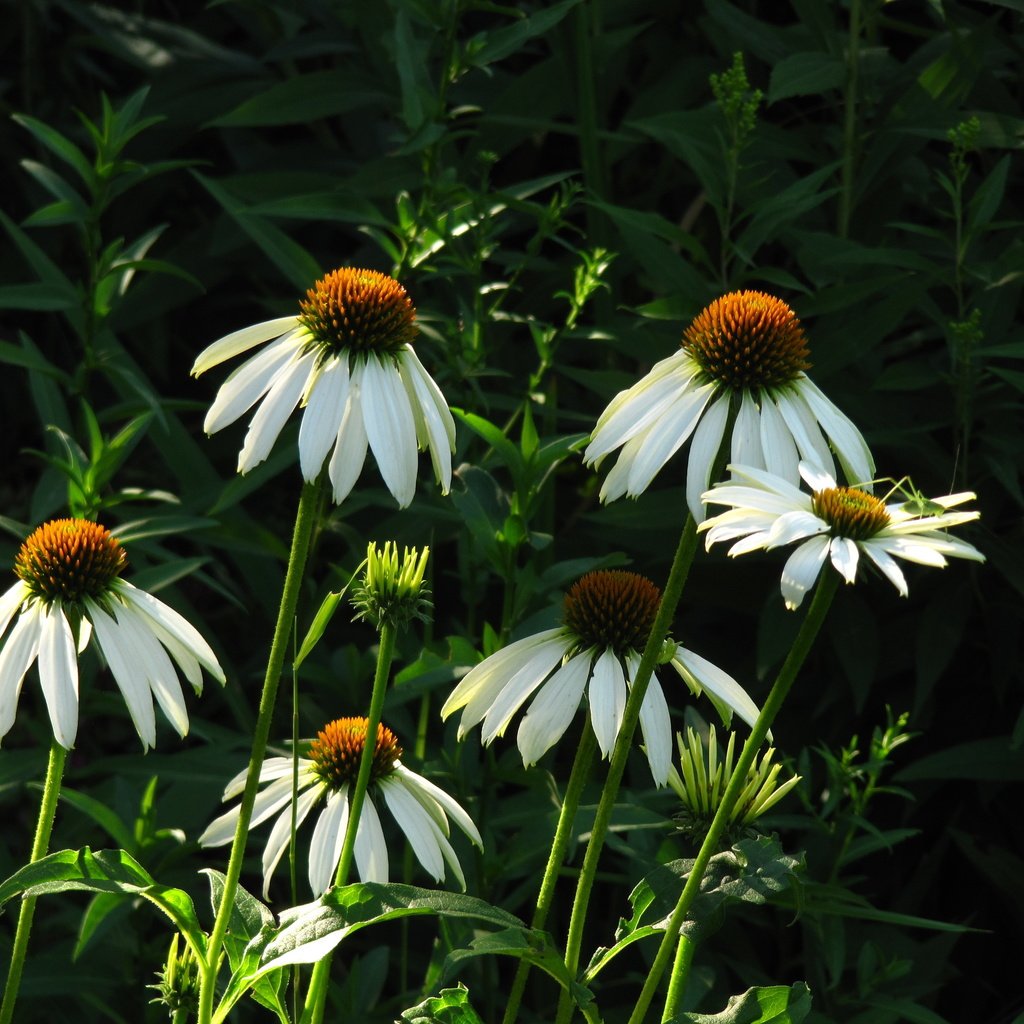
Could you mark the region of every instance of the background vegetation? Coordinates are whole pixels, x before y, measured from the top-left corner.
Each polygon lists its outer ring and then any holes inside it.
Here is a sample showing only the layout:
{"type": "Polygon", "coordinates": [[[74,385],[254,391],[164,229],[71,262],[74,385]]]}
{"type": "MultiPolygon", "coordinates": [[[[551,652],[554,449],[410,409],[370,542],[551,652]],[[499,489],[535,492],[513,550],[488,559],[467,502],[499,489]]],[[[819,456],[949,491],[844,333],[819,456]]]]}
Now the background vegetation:
{"type": "MultiPolygon", "coordinates": [[[[807,851],[802,887],[774,906],[731,915],[694,969],[705,1013],[750,984],[807,980],[815,996],[811,1021],[1008,1021],[1024,1019],[1017,940],[1024,903],[1020,626],[1024,560],[1020,542],[1024,331],[1020,328],[1024,29],[1020,2],[832,0],[499,4],[450,0],[83,3],[78,0],[25,0],[0,23],[1,104],[0,563],[10,563],[26,530],[71,508],[119,530],[140,581],[201,623],[228,672],[229,686],[190,703],[192,733],[183,745],[167,732],[145,758],[110,678],[93,664],[52,848],[122,845],[162,881],[204,894],[196,837],[215,812],[224,782],[244,765],[298,488],[294,423],[265,464],[245,478],[234,475],[240,425],[205,440],[201,421],[221,376],[188,379],[195,353],[225,332],[291,311],[319,274],[343,263],[393,272],[413,295],[423,326],[417,349],[460,417],[453,497],[423,487],[412,513],[399,514],[373,469],[341,509],[325,508],[303,621],[361,560],[368,538],[431,544],[435,624],[402,637],[399,678],[385,713],[414,767],[443,778],[481,826],[488,852],[467,870],[470,891],[528,917],[573,743],[525,774],[510,738],[482,753],[475,733],[461,746],[436,713],[459,668],[502,641],[556,621],[564,586],[592,566],[629,565],[661,582],[684,514],[681,465],[663,472],[641,500],[598,505],[598,479],[573,452],[611,396],[673,350],[688,320],[725,289],[773,290],[793,306],[810,333],[814,379],[864,430],[884,477],[909,475],[926,494],[976,489],[983,520],[970,534],[989,562],[911,574],[909,601],[877,581],[845,589],[774,733],[805,779],[770,822],[789,852],[807,851]],[[870,737],[906,711],[911,741],[870,737]],[[907,915],[970,927],[969,932],[908,925],[907,915]]],[[[123,901],[81,898],[41,901],[22,996],[25,1020],[133,1021],[169,938],[162,920],[123,901]]],[[[796,627],[778,597],[778,559],[728,560],[698,556],[674,635],[763,695],[796,627]]],[[[336,963],[335,1010],[387,1021],[418,999],[424,963],[440,964],[451,936],[422,924],[361,932],[336,963]]],[[[638,760],[606,866],[589,942],[608,942],[638,877],[687,848],[666,822],[675,809],[638,760]]],[[[30,681],[0,755],[0,876],[26,860],[50,735],[37,686],[30,681]]],[[[302,734],[364,706],[373,664],[370,627],[336,623],[300,679],[302,734]]],[[[484,958],[461,973],[484,1019],[496,1019],[511,963],[484,958]]],[[[610,1021],[633,1000],[648,952],[641,947],[600,1003],[610,1021]]],[[[536,977],[526,1005],[546,1020],[550,981],[536,977]]],[[[687,697],[669,698],[681,724],[687,697]]]]}

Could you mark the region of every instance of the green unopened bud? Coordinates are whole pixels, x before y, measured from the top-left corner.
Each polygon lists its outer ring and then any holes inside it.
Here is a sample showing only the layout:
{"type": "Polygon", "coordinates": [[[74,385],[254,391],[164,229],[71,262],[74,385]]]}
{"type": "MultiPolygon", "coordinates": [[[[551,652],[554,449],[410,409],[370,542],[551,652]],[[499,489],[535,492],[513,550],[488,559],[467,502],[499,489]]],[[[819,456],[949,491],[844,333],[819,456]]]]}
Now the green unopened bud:
{"type": "Polygon", "coordinates": [[[165,1004],[171,1017],[184,1010],[190,1018],[198,1012],[199,1004],[199,963],[190,945],[185,944],[183,950],[179,955],[179,934],[175,933],[171,941],[167,959],[162,971],[158,972],[158,983],[147,986],[160,994],[150,1002],[165,1004]]]}
{"type": "MultiPolygon", "coordinates": [[[[680,771],[670,768],[668,783],[683,803],[683,810],[675,817],[680,830],[699,842],[706,834],[734,774],[736,733],[730,732],[724,758],[720,754],[715,728],[711,725],[706,749],[696,729],[688,727],[686,740],[677,732],[677,742],[680,758],[680,771]]],[[[759,761],[755,760],[748,772],[743,789],[730,814],[727,826],[727,841],[731,843],[739,833],[748,830],[758,818],[772,807],[800,781],[800,776],[794,776],[780,785],[778,781],[782,766],[773,762],[774,748],[768,748],[759,761]]]]}
{"type": "Polygon", "coordinates": [[[392,542],[386,542],[381,550],[372,542],[368,545],[365,572],[353,595],[352,602],[357,611],[355,618],[370,620],[379,630],[386,624],[393,627],[406,626],[414,617],[429,622],[432,608],[429,588],[423,580],[430,548],[420,550],[406,548],[399,559],[397,546],[392,542]]]}

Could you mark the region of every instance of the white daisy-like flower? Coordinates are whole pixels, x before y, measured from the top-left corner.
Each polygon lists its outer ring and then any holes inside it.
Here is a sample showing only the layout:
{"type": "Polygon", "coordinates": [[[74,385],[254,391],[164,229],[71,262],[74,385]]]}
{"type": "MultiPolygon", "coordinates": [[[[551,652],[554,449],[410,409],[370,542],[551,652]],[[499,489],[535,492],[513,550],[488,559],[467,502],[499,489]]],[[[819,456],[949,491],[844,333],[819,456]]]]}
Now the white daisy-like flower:
{"type": "MultiPolygon", "coordinates": [[[[563,625],[514,642],[476,665],[458,684],[441,708],[443,718],[464,708],[458,731],[460,738],[481,721],[484,745],[503,735],[512,718],[532,694],[540,688],[518,728],[517,741],[525,766],[532,765],[562,737],[577,711],[586,690],[592,724],[603,757],[610,757],[621,723],[626,701],[660,602],[660,590],[642,575],[619,571],[595,571],[584,576],[566,592],[563,625]]],[[[727,723],[733,711],[751,726],[758,716],[758,708],[735,679],[706,660],[676,645],[669,662],[695,696],[705,692],[727,723]]],[[[672,734],[668,706],[656,672],[651,678],[641,706],[639,721],[652,775],[658,786],[666,784],[671,763],[672,734]]]]}
{"type": "Polygon", "coordinates": [[[197,694],[203,690],[202,667],[222,684],[226,678],[211,648],[194,627],[169,606],[119,577],[128,560],[118,540],[101,525],[84,519],[58,519],[43,524],[26,539],[17,555],[14,570],[20,580],[0,597],[0,639],[17,617],[0,650],[0,739],[13,727],[23,680],[37,658],[41,685],[56,740],[67,749],[74,747],[78,726],[79,686],[78,659],[93,635],[114,676],[145,750],[156,744],[156,730],[153,697],[181,737],[188,732],[188,716],[175,662],[197,694]]]}
{"type": "Polygon", "coordinates": [[[759,290],[728,293],[705,308],[685,331],[679,352],[657,363],[637,384],[618,394],[601,414],[584,457],[587,464],[599,464],[612,450],[622,449],[600,492],[602,501],[638,496],[686,441],[690,441],[686,480],[686,502],[697,523],[705,517],[701,494],[708,486],[712,469],[722,445],[732,405],[736,415],[730,441],[730,461],[765,469],[795,483],[801,458],[835,475],[832,447],[849,482],[868,481],[875,471],[872,456],[858,429],[806,376],[808,349],[801,323],[786,303],[759,290]]]}
{"type": "Polygon", "coordinates": [[[760,469],[738,465],[729,466],[734,481],[714,487],[703,495],[705,502],[730,506],[730,510],[707,520],[699,528],[706,531],[706,547],[722,541],[735,541],[728,553],[733,556],[801,541],[782,569],[781,589],[787,608],[797,609],[828,559],[847,583],[855,582],[862,554],[906,597],[909,589],[896,558],[934,567],[945,567],[947,556],[984,561],[984,556],[971,545],[948,535],[947,529],[979,518],[978,511],[945,511],[975,498],[974,492],[962,492],[923,501],[919,498],[888,504],[862,490],[838,485],[833,476],[807,463],[800,463],[800,474],[813,493],[807,493],[789,482],[760,469]]]}
{"type": "MultiPolygon", "coordinates": [[[[438,883],[444,880],[446,863],[464,889],[464,873],[449,840],[449,818],[481,849],[483,840],[468,814],[449,794],[401,764],[402,749],[392,731],[380,723],[377,730],[370,784],[358,820],[354,855],[359,880],[386,883],[389,879],[389,854],[379,815],[380,805],[386,806],[407,838],[420,864],[438,883]]],[[[369,721],[364,717],[348,717],[328,723],[309,748],[309,756],[298,758],[298,792],[295,814],[297,828],[307,818],[314,805],[327,797],[312,834],[307,877],[316,897],[332,886],[342,850],[349,817],[349,793],[357,778],[369,721]]],[[[263,853],[264,897],[268,899],[271,876],[291,841],[293,763],[291,757],[270,757],[261,766],[260,783],[270,783],[256,796],[250,829],[278,814],[263,853]]],[[[236,806],[212,822],[198,841],[205,846],[223,845],[233,840],[240,810],[236,806]]],[[[245,769],[228,784],[223,799],[229,800],[243,792],[247,773],[245,769]]]]}
{"type": "Polygon", "coordinates": [[[233,423],[258,403],[238,459],[238,471],[244,474],[266,459],[291,413],[300,403],[304,409],[299,434],[299,461],[304,480],[315,481],[330,453],[328,471],[336,504],[345,500],[360,475],[368,448],[373,452],[385,483],[402,508],[410,504],[416,491],[417,450],[429,449],[434,471],[444,493],[449,491],[456,426],[443,396],[409,344],[418,332],[414,308],[402,285],[386,275],[372,270],[341,268],[326,275],[309,290],[298,314],[257,324],[228,335],[201,352],[191,370],[195,376],[258,345],[268,344],[234,371],[222,385],[204,420],[204,429],[209,435],[233,423]]]}

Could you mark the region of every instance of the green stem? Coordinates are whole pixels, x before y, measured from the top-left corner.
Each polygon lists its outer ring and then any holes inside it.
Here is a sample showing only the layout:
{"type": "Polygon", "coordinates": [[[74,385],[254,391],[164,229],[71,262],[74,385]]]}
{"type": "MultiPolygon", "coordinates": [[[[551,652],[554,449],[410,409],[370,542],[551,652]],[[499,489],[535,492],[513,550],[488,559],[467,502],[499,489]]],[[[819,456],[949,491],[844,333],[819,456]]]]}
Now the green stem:
{"type": "Polygon", "coordinates": [[[680,934],[676,950],[665,1007],[662,1016],[662,1024],[666,1024],[674,1018],[679,1011],[696,949],[696,942],[684,934],[680,934]]]}
{"type": "MultiPolygon", "coordinates": [[[[65,765],[67,752],[54,737],[51,743],[47,769],[35,835],[29,863],[35,863],[47,854],[65,765]]],[[[0,1012],[0,1024],[8,1024],[12,1021],[30,936],[36,901],[36,897],[26,897],[22,901],[11,955],[11,959],[0,1012]]]]}
{"type": "Polygon", "coordinates": [[[287,651],[322,487],[322,479],[314,483],[304,483],[298,507],[280,606],[273,636],[253,739],[248,772],[239,810],[239,818],[232,846],[222,894],[212,933],[209,938],[205,961],[201,966],[199,1024],[210,1024],[221,951],[239,882],[252,812],[258,788],[261,768],[269,737],[278,687],[287,651]]]}
{"type": "MultiPolygon", "coordinates": [[[[635,677],[631,685],[621,724],[613,750],[607,778],[597,810],[592,832],[577,885],[566,943],[565,963],[572,976],[577,971],[587,908],[601,853],[632,744],[642,702],[671,624],[697,547],[696,524],[690,512],[683,528],[665,589],[635,677]]],[[[558,1024],[565,1024],[572,1015],[573,1004],[569,992],[563,991],[560,998],[557,1018],[558,1024]]]]}
{"type": "MultiPolygon", "coordinates": [[[[353,857],[359,819],[369,785],[376,746],[377,731],[381,718],[397,636],[397,627],[384,621],[381,625],[376,669],[367,723],[366,737],[355,784],[350,796],[347,825],[334,884],[340,886],[347,883],[353,857]]],[[[323,1018],[333,953],[329,953],[314,965],[302,1017],[302,1024],[320,1024],[323,1018]]]]}
{"type": "Polygon", "coordinates": [[[746,784],[748,772],[789,690],[805,660],[821,627],[838,585],[839,575],[827,567],[818,582],[812,602],[798,634],[745,744],[721,803],[697,856],[679,900],[669,920],[656,957],[648,973],[640,996],[628,1024],[641,1024],[668,963],[687,915],[699,891],[704,873],[711,858],[718,850],[719,843],[735,804],[746,784]]]}
{"type": "MultiPolygon", "coordinates": [[[[556,881],[565,859],[582,793],[592,767],[596,744],[596,738],[588,716],[581,741],[576,753],[562,804],[554,838],[538,895],[535,909],[531,922],[531,929],[544,928],[554,896],[556,881]]],[[[523,958],[519,963],[507,1001],[503,1024],[514,1024],[532,964],[523,958]]]]}

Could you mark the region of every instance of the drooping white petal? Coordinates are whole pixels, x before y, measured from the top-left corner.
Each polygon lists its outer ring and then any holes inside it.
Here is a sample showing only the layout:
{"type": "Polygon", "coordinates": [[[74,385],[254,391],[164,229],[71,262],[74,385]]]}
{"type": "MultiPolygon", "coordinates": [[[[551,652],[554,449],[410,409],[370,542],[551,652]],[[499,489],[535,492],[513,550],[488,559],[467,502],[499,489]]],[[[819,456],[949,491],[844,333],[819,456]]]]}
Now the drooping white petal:
{"type": "Polygon", "coordinates": [[[19,580],[0,597],[0,639],[3,636],[11,620],[31,593],[24,581],[19,580]]]}
{"type": "Polygon", "coordinates": [[[40,681],[55,738],[67,750],[74,746],[78,725],[78,670],[75,645],[71,629],[58,602],[54,602],[42,613],[38,652],[40,681]]]}
{"type": "Polygon", "coordinates": [[[792,385],[775,391],[777,407],[796,444],[802,459],[816,465],[821,469],[835,476],[835,464],[830,450],[813,414],[805,403],[799,399],[796,386],[792,385]]]}
{"type": "MultiPolygon", "coordinates": [[[[431,375],[427,371],[413,349],[408,346],[399,353],[399,360],[403,370],[409,373],[420,381],[426,393],[430,395],[439,420],[443,426],[449,449],[454,449],[456,437],[456,428],[454,420],[443,394],[431,375]]],[[[416,393],[421,393],[418,387],[416,393]]]]}
{"type": "MultiPolygon", "coordinates": [[[[544,682],[564,655],[566,647],[565,638],[560,636],[535,650],[534,655],[515,675],[510,678],[491,702],[484,715],[481,742],[487,745],[497,736],[502,735],[514,715],[535,690],[544,682]]],[[[467,706],[464,717],[469,716],[471,721],[477,710],[475,697],[467,706]]]]}
{"type": "Polygon", "coordinates": [[[130,642],[124,630],[94,602],[88,600],[87,605],[89,616],[92,621],[97,641],[106,659],[127,706],[134,725],[145,749],[155,746],[156,739],[154,710],[151,690],[144,677],[138,670],[136,662],[139,655],[130,642]]]}
{"type": "Polygon", "coordinates": [[[315,360],[314,353],[307,353],[297,359],[280,373],[250,423],[238,460],[238,471],[244,475],[267,458],[287,420],[297,405],[305,389],[308,376],[313,371],[315,360]]]}
{"type": "Polygon", "coordinates": [[[849,585],[855,581],[859,556],[858,547],[855,541],[846,537],[834,537],[829,546],[830,556],[832,564],[849,585]]]}
{"type": "Polygon", "coordinates": [[[216,365],[242,353],[257,345],[290,332],[298,326],[298,317],[293,315],[255,324],[232,333],[211,344],[198,355],[191,370],[191,376],[197,376],[216,365]]]}
{"type": "Polygon", "coordinates": [[[812,512],[800,509],[784,513],[775,520],[769,531],[769,543],[765,546],[773,548],[812,536],[829,531],[830,526],[812,512]]]}
{"type": "Polygon", "coordinates": [[[691,440],[687,469],[686,486],[686,497],[687,505],[696,522],[700,523],[706,517],[701,495],[707,490],[712,469],[722,443],[728,416],[730,393],[726,390],[705,412],[691,440]]]}
{"type": "MultiPolygon", "coordinates": [[[[263,884],[263,898],[269,900],[269,887],[273,873],[283,854],[290,845],[292,818],[290,803],[275,821],[262,856],[263,884]]],[[[295,824],[297,830],[322,794],[322,787],[315,787],[299,793],[296,802],[295,824]]]]}
{"type": "Polygon", "coordinates": [[[596,652],[592,649],[575,656],[559,668],[534,699],[520,724],[517,735],[517,742],[525,766],[532,765],[561,738],[578,710],[589,677],[592,660],[596,652]]]}
{"type": "Polygon", "coordinates": [[[863,551],[896,588],[902,597],[907,597],[909,592],[904,574],[897,563],[884,549],[884,542],[879,543],[872,539],[868,539],[860,544],[863,551]]]}
{"type": "Polygon", "coordinates": [[[32,602],[23,610],[9,636],[0,650],[0,739],[4,736],[14,724],[19,696],[25,675],[37,657],[39,646],[42,606],[40,602],[32,602]]]}
{"type": "Polygon", "coordinates": [[[379,788],[389,809],[408,840],[418,861],[437,882],[444,878],[444,860],[438,840],[440,833],[435,823],[415,798],[406,789],[396,775],[380,781],[379,788]]]}
{"type": "Polygon", "coordinates": [[[311,841],[309,854],[308,875],[311,888],[315,895],[320,896],[332,885],[341,854],[349,815],[348,785],[344,784],[338,791],[332,794],[317,821],[311,841]]]}
{"type": "Polygon", "coordinates": [[[351,491],[362,471],[368,446],[358,386],[358,375],[353,375],[348,392],[333,452],[329,464],[329,476],[332,482],[333,500],[336,504],[341,504],[351,491]]]}
{"type": "Polygon", "coordinates": [[[401,507],[409,506],[415,496],[417,461],[416,430],[409,399],[397,368],[389,357],[384,363],[373,354],[365,359],[361,384],[361,399],[364,424],[369,444],[386,485],[401,507]]]}
{"type": "MultiPolygon", "coordinates": [[[[292,775],[292,757],[277,756],[265,759],[261,765],[258,781],[259,785],[292,775]]],[[[248,766],[236,774],[227,785],[221,799],[226,801],[243,792],[248,773],[248,766]]],[[[302,757],[298,758],[299,788],[303,788],[319,778],[312,771],[312,762],[302,757]]]]}
{"type": "Polygon", "coordinates": [[[749,725],[753,726],[759,714],[759,709],[741,685],[730,675],[706,659],[683,647],[678,647],[672,663],[677,671],[691,689],[695,686],[716,700],[716,706],[720,705],[736,714],[749,725]]]}
{"type": "Polygon", "coordinates": [[[332,445],[337,439],[349,387],[349,363],[347,356],[342,358],[332,357],[320,368],[310,391],[301,422],[299,436],[300,469],[306,482],[315,480],[332,445]]]}
{"type": "Polygon", "coordinates": [[[613,650],[605,649],[593,665],[588,695],[592,726],[603,757],[609,757],[618,733],[627,697],[625,679],[621,665],[613,650]]]}
{"type": "Polygon", "coordinates": [[[399,762],[395,765],[394,774],[401,778],[407,790],[419,799],[436,801],[442,813],[446,813],[470,839],[476,845],[482,848],[483,842],[479,832],[469,815],[456,800],[443,790],[427,779],[415,773],[399,762]]]}
{"type": "Polygon", "coordinates": [[[379,816],[369,793],[367,793],[361,809],[354,848],[354,854],[358,876],[361,881],[386,883],[389,879],[389,859],[387,847],[379,816]]]}
{"type": "MultiPolygon", "coordinates": [[[[652,674],[639,711],[639,721],[649,764],[656,785],[662,786],[666,785],[671,766],[672,750],[672,734],[669,710],[661,684],[655,672],[652,674]]],[[[635,678],[641,660],[639,656],[631,656],[629,660],[629,679],[635,678]]]]}
{"type": "Polygon", "coordinates": [[[402,379],[406,387],[416,426],[418,446],[429,450],[435,477],[441,485],[442,492],[447,494],[450,489],[452,468],[451,463],[452,443],[448,430],[448,420],[453,419],[442,398],[441,404],[447,416],[442,416],[434,394],[420,376],[416,366],[407,357],[412,353],[410,349],[399,354],[399,363],[402,379]]]}
{"type": "Polygon", "coordinates": [[[798,469],[799,455],[791,434],[775,403],[774,397],[767,393],[762,396],[760,423],[761,444],[765,469],[770,473],[796,484],[799,480],[798,469]]]}
{"type": "Polygon", "coordinates": [[[212,434],[236,421],[269,391],[285,368],[295,356],[296,344],[292,339],[280,339],[233,371],[221,386],[204,419],[204,432],[212,434]]]}
{"type": "Polygon", "coordinates": [[[829,537],[819,535],[804,542],[794,550],[784,566],[781,581],[781,592],[787,608],[794,610],[801,604],[804,596],[817,579],[829,549],[829,537]]]}
{"type": "MultiPolygon", "coordinates": [[[[253,830],[290,802],[292,782],[289,771],[288,777],[279,777],[269,786],[257,793],[249,826],[253,830]]],[[[204,846],[218,846],[231,841],[234,837],[239,816],[239,807],[235,806],[214,820],[200,836],[199,843],[204,846]]],[[[304,787],[300,778],[300,790],[304,787]]]]}
{"type": "Polygon", "coordinates": [[[809,378],[804,378],[798,388],[799,393],[821,425],[831,441],[848,483],[870,492],[872,479],[875,472],[875,463],[867,443],[852,420],[839,410],[809,378]]]}
{"type": "MultiPolygon", "coordinates": [[[[916,563],[938,568],[946,567],[947,562],[942,549],[942,543],[927,537],[902,536],[884,538],[884,549],[890,554],[916,563]]],[[[884,537],[878,536],[875,540],[882,541],[884,537]]]]}
{"type": "Polygon", "coordinates": [[[630,438],[623,447],[615,463],[602,484],[599,495],[601,501],[605,503],[613,501],[627,493],[632,468],[637,455],[642,447],[648,433],[642,433],[630,438]]]}
{"type": "MultiPolygon", "coordinates": [[[[740,406],[732,432],[730,462],[765,469],[765,460],[762,452],[760,415],[754,399],[749,389],[743,388],[740,406]]],[[[771,405],[770,401],[765,400],[762,404],[771,405]]]]}

